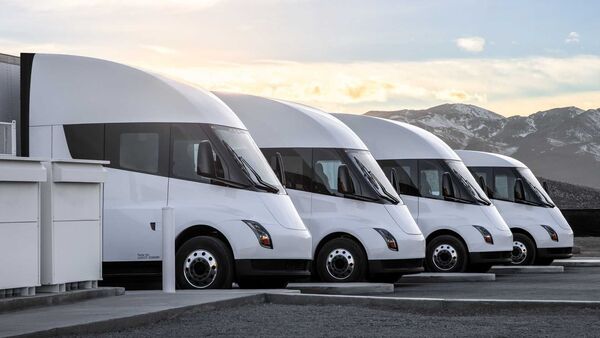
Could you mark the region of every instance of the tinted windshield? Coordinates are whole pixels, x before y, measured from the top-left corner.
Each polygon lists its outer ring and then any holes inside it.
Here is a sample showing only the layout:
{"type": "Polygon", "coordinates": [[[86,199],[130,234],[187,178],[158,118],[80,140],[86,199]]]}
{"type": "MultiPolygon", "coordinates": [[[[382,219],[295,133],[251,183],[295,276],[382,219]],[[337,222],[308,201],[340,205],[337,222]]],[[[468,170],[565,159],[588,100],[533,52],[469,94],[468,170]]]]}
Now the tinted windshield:
{"type": "Polygon", "coordinates": [[[531,193],[536,196],[540,203],[544,204],[549,207],[554,207],[554,204],[549,196],[530,169],[526,168],[517,168],[517,172],[520,174],[521,178],[524,182],[524,185],[529,187],[531,189],[531,193]]]}
{"type": "Polygon", "coordinates": [[[471,173],[467,168],[462,161],[454,160],[448,160],[447,163],[453,175],[460,183],[467,192],[474,198],[480,202],[487,204],[491,204],[485,193],[481,188],[471,173]]]}
{"type": "Polygon", "coordinates": [[[219,126],[212,125],[211,128],[214,132],[217,138],[238,163],[248,178],[252,181],[255,186],[270,189],[275,193],[275,189],[284,194],[284,190],[279,181],[250,135],[248,131],[229,127],[219,126]]]}
{"type": "Polygon", "coordinates": [[[483,178],[489,196],[494,199],[547,207],[554,207],[554,204],[546,192],[531,171],[527,168],[501,167],[469,167],[474,176],[483,178]],[[521,180],[523,184],[524,195],[522,200],[515,200],[515,186],[517,180],[521,180]]]}
{"type": "Polygon", "coordinates": [[[388,199],[394,203],[402,202],[395,189],[388,180],[381,168],[369,151],[363,150],[347,150],[346,152],[358,170],[368,182],[371,187],[375,190],[380,197],[388,199]]]}

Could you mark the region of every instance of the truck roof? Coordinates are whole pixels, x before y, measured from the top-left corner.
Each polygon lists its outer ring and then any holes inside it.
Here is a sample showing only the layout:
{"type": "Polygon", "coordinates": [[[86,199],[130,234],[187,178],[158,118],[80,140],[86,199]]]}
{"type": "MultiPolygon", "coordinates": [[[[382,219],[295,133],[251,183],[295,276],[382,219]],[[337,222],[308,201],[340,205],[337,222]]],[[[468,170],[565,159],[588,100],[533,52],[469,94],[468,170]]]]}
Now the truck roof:
{"type": "Polygon", "coordinates": [[[351,129],[329,114],[316,108],[296,103],[250,95],[220,92],[214,93],[227,104],[239,117],[248,128],[259,147],[266,148],[327,148],[368,149],[365,145],[351,129]]]}
{"type": "Polygon", "coordinates": [[[457,154],[443,141],[433,134],[421,128],[406,123],[380,118],[361,115],[345,114],[332,114],[350,127],[365,143],[375,158],[379,160],[392,159],[443,159],[460,160],[457,154]]]}
{"type": "Polygon", "coordinates": [[[511,157],[499,154],[487,152],[466,150],[457,150],[456,152],[464,162],[466,166],[479,167],[504,167],[527,168],[527,166],[521,162],[511,157]]]}
{"type": "Polygon", "coordinates": [[[28,114],[30,126],[38,126],[93,123],[150,122],[208,123],[246,129],[244,125],[230,109],[210,92],[132,67],[110,61],[86,57],[55,54],[22,54],[21,65],[25,80],[30,77],[29,85],[24,86],[30,90],[22,95],[29,95],[29,111],[21,114],[28,114]]]}

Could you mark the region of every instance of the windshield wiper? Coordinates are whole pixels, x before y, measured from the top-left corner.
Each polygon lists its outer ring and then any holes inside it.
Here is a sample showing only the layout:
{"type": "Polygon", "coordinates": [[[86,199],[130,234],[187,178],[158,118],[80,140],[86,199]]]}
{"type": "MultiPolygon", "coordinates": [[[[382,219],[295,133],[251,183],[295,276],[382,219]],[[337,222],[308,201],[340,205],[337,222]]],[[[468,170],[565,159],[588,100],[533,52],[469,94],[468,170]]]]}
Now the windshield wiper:
{"type": "Polygon", "coordinates": [[[546,204],[542,203],[538,203],[526,200],[519,200],[515,199],[516,204],[517,203],[529,205],[536,206],[543,206],[546,204]]]}
{"type": "Polygon", "coordinates": [[[542,205],[552,208],[556,206],[555,205],[547,200],[543,193],[534,185],[529,182],[530,181],[525,180],[529,186],[533,188],[537,193],[540,198],[541,196],[542,201],[540,201],[542,205]]]}
{"type": "MultiPolygon", "coordinates": [[[[472,197],[474,198],[481,203],[485,205],[489,205],[492,203],[491,202],[481,197],[479,193],[476,188],[473,187],[468,180],[463,177],[460,173],[452,168],[451,168],[455,175],[461,181],[464,186],[468,188],[471,192],[472,197]]],[[[459,199],[460,198],[454,197],[455,199],[459,199]]],[[[467,201],[469,201],[465,199],[461,200],[467,201]]]]}
{"type": "Polygon", "coordinates": [[[210,178],[210,180],[220,183],[226,186],[237,188],[248,188],[248,185],[247,185],[237,182],[221,178],[217,178],[213,177],[214,178],[210,178]]]}
{"type": "Polygon", "coordinates": [[[353,194],[344,194],[344,196],[345,198],[354,199],[362,201],[365,201],[376,202],[381,200],[378,198],[371,197],[353,194]]]}
{"type": "Polygon", "coordinates": [[[456,197],[448,196],[444,196],[444,200],[445,200],[462,203],[467,204],[476,204],[474,201],[466,199],[456,197]]]}
{"type": "Polygon", "coordinates": [[[363,174],[372,185],[379,196],[386,199],[394,204],[398,204],[400,201],[386,190],[378,179],[373,175],[371,171],[368,170],[356,156],[353,156],[356,162],[363,173],[363,174]],[[378,193],[380,188],[384,195],[378,193]]]}
{"type": "Polygon", "coordinates": [[[254,185],[257,189],[258,188],[269,192],[276,193],[280,192],[278,188],[264,181],[260,175],[256,171],[248,162],[248,161],[241,156],[236,153],[235,151],[227,142],[223,141],[223,143],[228,151],[232,154],[234,158],[238,163],[244,173],[254,185]],[[252,178],[248,170],[250,170],[255,177],[259,184],[254,180],[252,178]]]}

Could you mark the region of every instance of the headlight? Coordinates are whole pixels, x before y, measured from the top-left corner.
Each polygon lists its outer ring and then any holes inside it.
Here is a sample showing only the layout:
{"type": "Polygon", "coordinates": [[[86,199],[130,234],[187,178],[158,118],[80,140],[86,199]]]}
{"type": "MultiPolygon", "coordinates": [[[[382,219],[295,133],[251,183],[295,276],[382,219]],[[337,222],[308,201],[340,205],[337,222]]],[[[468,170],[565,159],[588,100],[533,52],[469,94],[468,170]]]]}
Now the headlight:
{"type": "Polygon", "coordinates": [[[547,225],[541,225],[548,233],[552,241],[558,242],[558,235],[554,230],[554,229],[547,225]]]}
{"type": "Polygon", "coordinates": [[[380,228],[374,228],[383,238],[389,250],[398,251],[398,245],[396,240],[392,234],[388,231],[384,229],[380,228]]]}
{"type": "Polygon", "coordinates": [[[482,226],[477,225],[473,225],[473,227],[479,231],[483,237],[485,242],[489,244],[494,244],[493,238],[491,234],[487,229],[482,226]]]}
{"type": "Polygon", "coordinates": [[[249,226],[256,236],[260,245],[265,248],[272,249],[273,249],[273,246],[270,234],[268,232],[261,224],[255,221],[249,220],[242,220],[245,224],[249,226]]]}

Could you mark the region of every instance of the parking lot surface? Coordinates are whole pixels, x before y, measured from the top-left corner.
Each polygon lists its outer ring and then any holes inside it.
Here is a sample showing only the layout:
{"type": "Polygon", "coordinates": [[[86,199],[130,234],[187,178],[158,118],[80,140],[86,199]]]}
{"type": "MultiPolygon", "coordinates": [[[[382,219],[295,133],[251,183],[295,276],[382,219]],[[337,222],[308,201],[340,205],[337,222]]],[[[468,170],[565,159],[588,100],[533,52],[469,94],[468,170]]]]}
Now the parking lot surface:
{"type": "Polygon", "coordinates": [[[414,283],[402,282],[396,285],[395,294],[386,296],[462,299],[509,299],[532,300],[587,300],[600,301],[600,267],[567,267],[563,273],[541,274],[529,274],[497,275],[495,282],[483,282],[429,283],[414,283]]]}
{"type": "Polygon", "coordinates": [[[155,323],[151,325],[119,331],[107,332],[94,337],[134,337],[165,336],[188,337],[213,336],[234,336],[253,337],[258,336],[325,337],[349,337],[398,336],[421,337],[444,336],[569,336],[578,337],[593,336],[600,332],[600,315],[598,311],[578,310],[562,313],[554,311],[550,312],[539,312],[501,311],[493,314],[469,313],[415,313],[381,310],[348,306],[331,306],[258,304],[223,310],[209,311],[191,311],[176,318],[155,323]]]}

